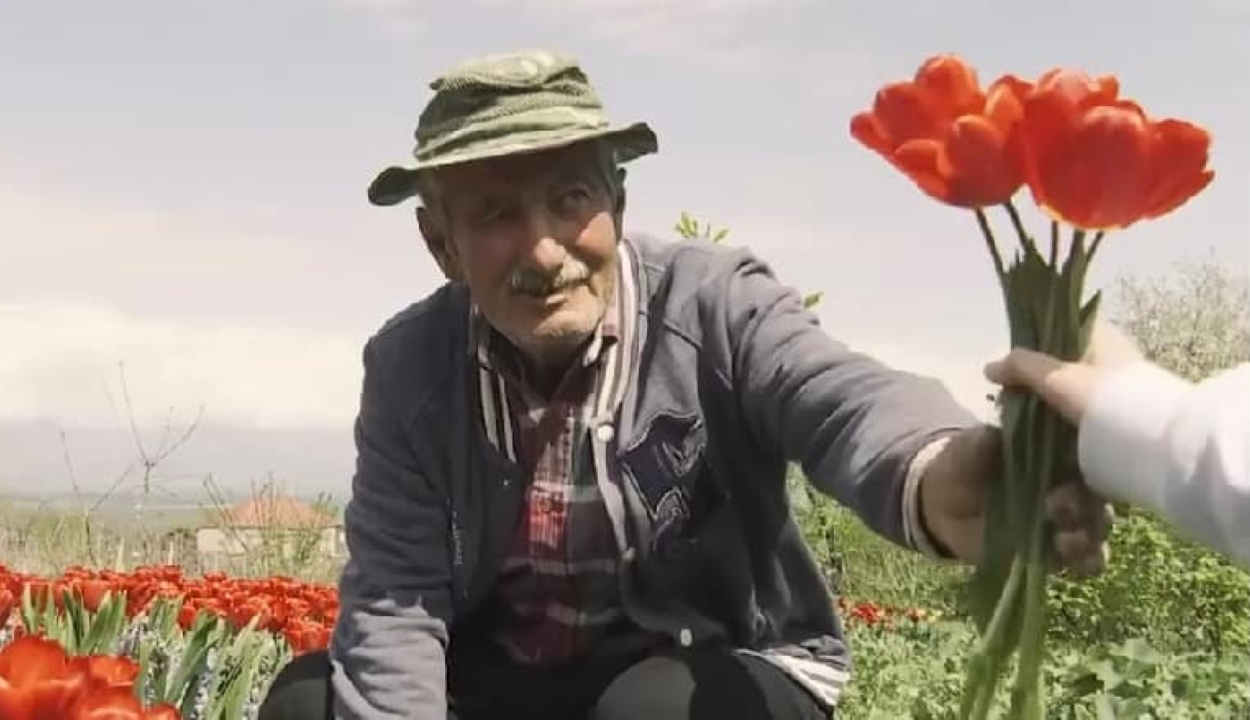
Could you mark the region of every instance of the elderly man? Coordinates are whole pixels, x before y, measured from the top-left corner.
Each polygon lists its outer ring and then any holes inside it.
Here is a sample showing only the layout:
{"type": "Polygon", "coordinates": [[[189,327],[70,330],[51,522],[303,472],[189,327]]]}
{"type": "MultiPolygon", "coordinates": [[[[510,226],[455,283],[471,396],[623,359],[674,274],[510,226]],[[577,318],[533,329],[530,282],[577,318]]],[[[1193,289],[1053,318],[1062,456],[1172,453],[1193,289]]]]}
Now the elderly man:
{"type": "MultiPolygon", "coordinates": [[[[281,672],[260,717],[380,720],[719,720],[829,717],[849,674],[849,655],[832,598],[789,510],[785,481],[789,462],[800,463],[811,483],[849,508],[886,539],[934,557],[970,562],[981,552],[981,488],[996,470],[997,431],[977,422],[936,382],[893,370],[830,339],[797,296],[751,253],[700,242],[671,242],[623,231],[626,192],[621,164],[657,150],[656,136],[646,124],[611,125],[582,69],[567,55],[539,51],[467,60],[437,79],[416,131],[416,167],[387,169],[370,186],[370,201],[385,206],[419,195],[419,230],[448,282],[386,323],[363,349],[365,376],[356,433],[358,464],[346,519],[350,557],[341,579],[341,613],[328,654],[303,656],[281,672]]],[[[1067,568],[1097,563],[1106,533],[1105,504],[1069,482],[1056,545],[1067,568]]]]}

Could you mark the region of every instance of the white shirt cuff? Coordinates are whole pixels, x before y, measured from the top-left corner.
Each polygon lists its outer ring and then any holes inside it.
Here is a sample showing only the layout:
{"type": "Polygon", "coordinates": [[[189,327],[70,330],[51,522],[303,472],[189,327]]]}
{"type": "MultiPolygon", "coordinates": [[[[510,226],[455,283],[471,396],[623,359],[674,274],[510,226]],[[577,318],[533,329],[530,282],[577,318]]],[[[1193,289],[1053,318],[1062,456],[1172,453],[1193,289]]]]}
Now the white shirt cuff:
{"type": "Polygon", "coordinates": [[[923,447],[911,461],[904,483],[902,503],[904,542],[912,548],[926,555],[937,558],[947,558],[946,554],[938,551],[937,544],[925,530],[921,519],[920,496],[919,491],[922,478],[930,462],[943,450],[950,439],[949,435],[932,442],[923,447]]]}

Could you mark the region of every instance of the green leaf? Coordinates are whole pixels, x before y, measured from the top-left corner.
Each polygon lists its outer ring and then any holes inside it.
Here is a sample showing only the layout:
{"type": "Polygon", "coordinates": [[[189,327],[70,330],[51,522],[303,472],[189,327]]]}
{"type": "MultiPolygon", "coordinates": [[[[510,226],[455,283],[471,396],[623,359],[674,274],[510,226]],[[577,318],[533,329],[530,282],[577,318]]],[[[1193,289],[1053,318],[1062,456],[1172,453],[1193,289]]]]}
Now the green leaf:
{"type": "Polygon", "coordinates": [[[1102,299],[1102,291],[1098,290],[1079,312],[1080,337],[1077,352],[1078,356],[1083,357],[1088,348],[1097,319],[1102,299]]]}
{"type": "Polygon", "coordinates": [[[1113,705],[1110,696],[1104,693],[1095,697],[1094,704],[1098,720],[1117,720],[1117,716],[1113,705]]]}
{"type": "Polygon", "coordinates": [[[25,630],[29,633],[34,633],[42,628],[40,609],[36,607],[36,604],[31,590],[31,586],[28,584],[23,586],[20,603],[20,611],[22,623],[25,630]]]}
{"type": "Polygon", "coordinates": [[[1100,660],[1089,667],[1101,683],[1104,690],[1111,691],[1122,683],[1124,679],[1112,663],[1108,660],[1100,660]]]}
{"type": "Polygon", "coordinates": [[[1157,651],[1141,638],[1129,638],[1125,643],[1115,650],[1114,654],[1145,665],[1159,665],[1166,662],[1167,658],[1157,651]]]}
{"type": "Polygon", "coordinates": [[[105,596],[96,614],[92,617],[87,631],[82,638],[80,652],[84,654],[96,654],[108,652],[114,647],[124,625],[125,594],[108,591],[105,596]]]}
{"type": "Polygon", "coordinates": [[[164,701],[179,705],[185,717],[190,711],[189,702],[194,703],[194,695],[187,692],[192,680],[205,671],[210,650],[223,643],[227,636],[222,626],[224,622],[216,618],[212,621],[199,624],[188,636],[176,671],[169,680],[162,697],[164,701]]]}
{"type": "Polygon", "coordinates": [[[82,647],[82,641],[86,635],[88,622],[85,609],[78,596],[67,589],[62,592],[62,601],[67,621],[67,638],[63,644],[67,653],[71,655],[83,654],[82,647]]]}

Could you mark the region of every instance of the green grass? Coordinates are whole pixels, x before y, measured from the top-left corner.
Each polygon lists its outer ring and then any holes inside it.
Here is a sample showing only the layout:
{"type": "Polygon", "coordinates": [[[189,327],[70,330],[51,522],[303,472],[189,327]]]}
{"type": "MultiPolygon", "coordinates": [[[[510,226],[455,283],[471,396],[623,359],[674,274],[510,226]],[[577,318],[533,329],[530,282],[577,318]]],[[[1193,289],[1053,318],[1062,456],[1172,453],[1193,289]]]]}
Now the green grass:
{"type": "Polygon", "coordinates": [[[957,609],[955,599],[958,589],[968,576],[968,570],[961,566],[928,558],[895,545],[872,532],[857,517],[825,498],[813,495],[794,480],[791,485],[792,495],[796,496],[796,513],[808,541],[820,564],[827,569],[829,580],[837,593],[852,600],[868,600],[897,606],[918,606],[949,611],[957,609]]]}

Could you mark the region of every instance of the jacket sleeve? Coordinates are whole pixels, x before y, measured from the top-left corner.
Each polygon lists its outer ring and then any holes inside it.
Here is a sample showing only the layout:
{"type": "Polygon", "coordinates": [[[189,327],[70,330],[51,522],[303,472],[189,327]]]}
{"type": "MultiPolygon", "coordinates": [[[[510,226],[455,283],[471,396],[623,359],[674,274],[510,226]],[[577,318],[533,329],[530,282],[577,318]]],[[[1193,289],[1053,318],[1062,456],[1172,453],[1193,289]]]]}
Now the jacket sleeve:
{"type": "Polygon", "coordinates": [[[724,308],[734,383],[745,418],[758,442],[799,464],[814,487],[851,509],[873,530],[900,545],[938,555],[920,524],[916,491],[925,464],[953,432],[979,423],[938,381],[894,369],[829,337],[795,291],[780,284],[767,265],[744,252],[715,295],[717,303],[724,308]]]}
{"type": "Polygon", "coordinates": [[[1181,531],[1223,553],[1250,564],[1250,363],[1245,363],[1194,384],[1148,362],[1115,371],[1098,387],[1081,421],[1078,443],[1081,468],[1090,486],[1105,495],[1152,510],[1178,526],[1181,531]]]}
{"type": "Polygon", "coordinates": [[[370,344],[364,350],[365,374],[359,415],[356,424],[357,465],[352,495],[345,512],[345,531],[349,558],[340,580],[340,613],[330,644],[335,717],[339,720],[445,720],[447,711],[445,655],[451,606],[447,516],[439,494],[423,474],[405,433],[404,419],[394,411],[381,380],[382,373],[370,344]]]}

